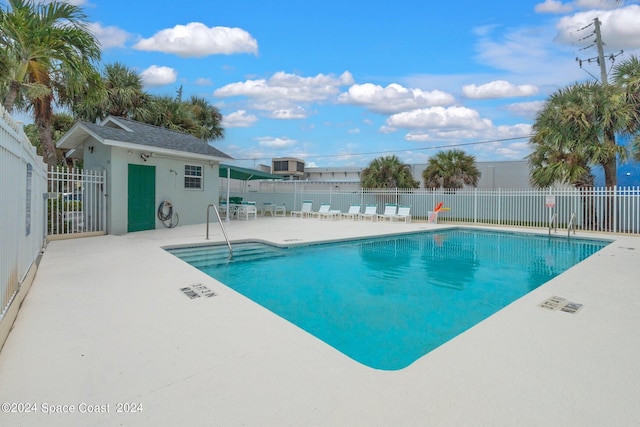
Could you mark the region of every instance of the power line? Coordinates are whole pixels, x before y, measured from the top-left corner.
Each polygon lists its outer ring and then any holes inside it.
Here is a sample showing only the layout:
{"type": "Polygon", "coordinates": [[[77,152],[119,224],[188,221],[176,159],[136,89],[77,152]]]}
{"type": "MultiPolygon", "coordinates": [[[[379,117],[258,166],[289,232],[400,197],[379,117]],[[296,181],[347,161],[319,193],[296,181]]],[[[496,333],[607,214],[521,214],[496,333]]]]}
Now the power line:
{"type": "MultiPolygon", "coordinates": [[[[347,157],[358,156],[384,154],[399,153],[420,151],[456,147],[477,145],[518,140],[529,139],[531,135],[526,136],[480,141],[464,143],[442,145],[426,147],[407,149],[388,150],[380,151],[367,152],[344,154],[334,154],[311,156],[309,156],[315,159],[324,158],[347,157]]],[[[233,159],[240,161],[248,161],[267,160],[270,158],[239,158],[233,159]]]]}

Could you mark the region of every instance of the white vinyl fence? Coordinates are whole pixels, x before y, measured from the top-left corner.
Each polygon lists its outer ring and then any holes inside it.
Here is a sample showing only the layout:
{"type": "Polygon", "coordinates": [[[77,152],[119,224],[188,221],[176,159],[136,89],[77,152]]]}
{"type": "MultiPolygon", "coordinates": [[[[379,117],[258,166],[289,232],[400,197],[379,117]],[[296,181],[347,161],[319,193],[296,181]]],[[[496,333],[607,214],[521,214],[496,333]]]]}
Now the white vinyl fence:
{"type": "MultiPolygon", "coordinates": [[[[46,166],[24,133],[21,124],[17,123],[0,105],[0,192],[2,203],[2,213],[0,217],[0,324],[18,292],[27,274],[38,258],[44,247],[46,235],[45,228],[45,201],[43,196],[46,192],[47,183],[46,166]]],[[[0,336],[0,347],[3,342],[0,336]]]]}
{"type": "Polygon", "coordinates": [[[411,206],[412,218],[425,220],[439,202],[443,202],[446,209],[438,214],[439,221],[450,223],[456,222],[513,226],[567,228],[571,224],[577,230],[599,231],[640,234],[640,187],[586,188],[506,189],[427,190],[423,189],[362,189],[355,191],[340,191],[327,184],[327,190],[297,190],[297,186],[291,185],[290,191],[267,192],[263,191],[238,193],[231,194],[249,201],[285,204],[287,211],[301,209],[302,200],[313,200],[313,210],[317,210],[321,203],[331,203],[331,208],[347,212],[351,203],[360,203],[363,211],[366,204],[377,204],[379,213],[383,213],[385,202],[411,206]]]}
{"type": "Polygon", "coordinates": [[[106,171],[97,171],[58,167],[50,170],[48,174],[49,180],[47,231],[49,236],[73,235],[79,233],[91,233],[104,234],[106,230],[106,171]]]}

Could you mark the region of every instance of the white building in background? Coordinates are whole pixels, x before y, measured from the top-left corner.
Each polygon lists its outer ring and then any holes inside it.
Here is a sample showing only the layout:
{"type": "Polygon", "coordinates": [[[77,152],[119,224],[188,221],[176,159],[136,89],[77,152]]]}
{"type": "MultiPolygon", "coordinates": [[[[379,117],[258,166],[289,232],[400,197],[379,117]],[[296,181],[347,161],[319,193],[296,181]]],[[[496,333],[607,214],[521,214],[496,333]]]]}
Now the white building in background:
{"type": "MultiPolygon", "coordinates": [[[[365,167],[305,167],[303,159],[291,158],[273,158],[271,174],[280,174],[286,177],[284,181],[271,182],[259,181],[247,182],[245,190],[252,191],[274,191],[281,188],[287,188],[294,185],[299,189],[313,189],[356,190],[360,189],[360,176],[365,167]]],[[[476,189],[513,189],[530,188],[529,165],[525,159],[515,161],[498,161],[476,162],[477,169],[482,173],[476,189]]],[[[414,179],[420,182],[420,188],[424,188],[424,181],[421,176],[427,164],[410,164],[414,179]]],[[[260,169],[268,172],[268,166],[260,165],[260,169]]]]}
{"type": "MultiPolygon", "coordinates": [[[[526,160],[518,161],[505,161],[475,162],[481,176],[476,188],[483,189],[508,188],[530,188],[529,175],[529,166],[526,160]]],[[[346,184],[350,184],[354,183],[359,185],[361,173],[365,167],[315,167],[315,168],[304,168],[304,180],[311,182],[320,182],[346,184]]],[[[414,164],[410,165],[414,179],[420,182],[420,188],[424,188],[424,181],[422,177],[422,173],[427,165],[425,164],[414,164]]]]}

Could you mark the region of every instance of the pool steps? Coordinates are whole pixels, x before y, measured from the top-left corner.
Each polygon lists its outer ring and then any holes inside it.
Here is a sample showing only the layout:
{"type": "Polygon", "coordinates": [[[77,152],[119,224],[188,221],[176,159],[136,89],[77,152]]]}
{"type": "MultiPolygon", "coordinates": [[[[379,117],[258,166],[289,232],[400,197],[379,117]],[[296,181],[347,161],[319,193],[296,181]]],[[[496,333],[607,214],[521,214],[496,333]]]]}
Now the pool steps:
{"type": "Polygon", "coordinates": [[[229,251],[226,245],[179,248],[172,248],[167,251],[193,266],[200,269],[222,265],[226,265],[233,262],[249,261],[258,259],[269,258],[283,255],[282,249],[275,247],[258,243],[241,243],[233,245],[233,258],[229,260],[229,251]]]}

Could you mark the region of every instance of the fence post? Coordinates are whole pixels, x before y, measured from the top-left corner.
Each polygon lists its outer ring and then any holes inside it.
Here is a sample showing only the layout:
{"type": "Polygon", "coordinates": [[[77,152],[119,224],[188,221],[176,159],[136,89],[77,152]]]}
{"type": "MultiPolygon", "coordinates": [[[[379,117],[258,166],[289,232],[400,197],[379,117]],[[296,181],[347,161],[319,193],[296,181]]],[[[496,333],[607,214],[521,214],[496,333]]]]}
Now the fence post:
{"type": "Polygon", "coordinates": [[[475,188],[474,189],[474,215],[473,222],[476,223],[478,222],[478,191],[477,187],[475,188]]]}
{"type": "Polygon", "coordinates": [[[613,209],[612,213],[613,217],[613,228],[614,232],[619,232],[618,227],[618,211],[617,207],[618,203],[618,196],[617,185],[614,185],[612,189],[613,193],[613,209]]]}

